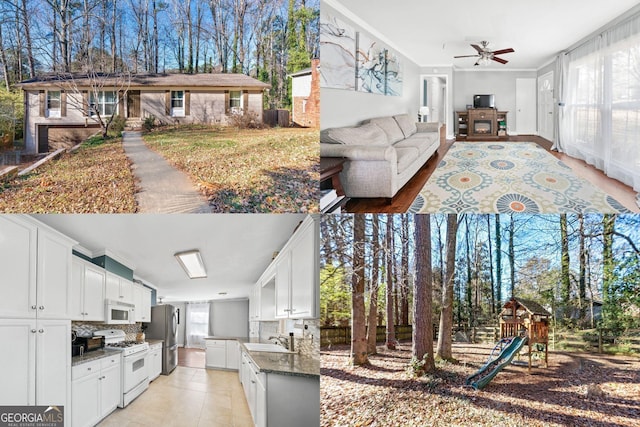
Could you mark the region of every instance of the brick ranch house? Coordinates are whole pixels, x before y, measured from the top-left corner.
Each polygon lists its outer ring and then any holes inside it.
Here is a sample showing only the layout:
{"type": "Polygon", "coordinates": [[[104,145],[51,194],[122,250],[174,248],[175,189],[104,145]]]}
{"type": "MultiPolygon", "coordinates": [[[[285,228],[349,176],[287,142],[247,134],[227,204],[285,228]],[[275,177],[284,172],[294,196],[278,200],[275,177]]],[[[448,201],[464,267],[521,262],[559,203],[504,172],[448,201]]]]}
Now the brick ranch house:
{"type": "Polygon", "coordinates": [[[62,147],[70,147],[98,131],[99,125],[95,116],[96,109],[103,118],[113,112],[125,118],[128,122],[139,123],[147,117],[153,116],[161,123],[181,123],[226,124],[231,115],[238,112],[244,112],[255,115],[258,121],[263,121],[263,92],[269,85],[251,77],[240,74],[156,74],[131,76],[128,87],[115,79],[101,78],[100,90],[96,90],[97,85],[85,76],[77,76],[72,79],[58,76],[45,76],[23,81],[20,85],[24,93],[25,114],[24,119],[25,153],[42,153],[62,147]]]}

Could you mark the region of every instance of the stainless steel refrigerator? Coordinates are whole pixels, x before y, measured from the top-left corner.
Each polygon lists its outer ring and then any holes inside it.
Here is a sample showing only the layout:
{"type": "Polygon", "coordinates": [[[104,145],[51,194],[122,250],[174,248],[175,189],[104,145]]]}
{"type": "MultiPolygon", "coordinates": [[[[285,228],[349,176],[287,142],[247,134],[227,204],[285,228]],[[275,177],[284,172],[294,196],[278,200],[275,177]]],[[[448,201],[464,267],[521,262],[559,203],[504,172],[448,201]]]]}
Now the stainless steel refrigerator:
{"type": "Polygon", "coordinates": [[[169,375],[177,365],[178,357],[178,346],[177,342],[178,322],[178,312],[175,306],[165,304],[152,307],[151,316],[151,322],[147,324],[146,337],[150,339],[156,339],[163,340],[162,369],[162,375],[169,375]]]}

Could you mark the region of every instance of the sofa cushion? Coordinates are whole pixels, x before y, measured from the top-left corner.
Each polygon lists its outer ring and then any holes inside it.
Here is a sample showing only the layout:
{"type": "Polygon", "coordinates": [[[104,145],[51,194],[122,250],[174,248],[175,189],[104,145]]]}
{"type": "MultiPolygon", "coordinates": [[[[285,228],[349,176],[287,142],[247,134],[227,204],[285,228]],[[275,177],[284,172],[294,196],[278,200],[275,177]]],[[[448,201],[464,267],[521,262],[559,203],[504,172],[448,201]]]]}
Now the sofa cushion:
{"type": "Polygon", "coordinates": [[[399,148],[414,147],[418,149],[421,154],[430,149],[430,148],[434,143],[439,145],[440,139],[438,134],[434,132],[430,132],[426,133],[417,133],[404,140],[397,142],[393,147],[399,148]]]}
{"type": "Polygon", "coordinates": [[[397,158],[397,173],[399,174],[403,172],[407,167],[414,163],[414,162],[419,156],[419,150],[414,147],[407,147],[403,148],[396,148],[397,158]]]}
{"type": "Polygon", "coordinates": [[[332,128],[321,131],[321,142],[328,143],[351,145],[374,145],[378,146],[385,145],[389,145],[386,134],[378,126],[371,124],[367,124],[357,127],[332,128]]]}
{"type": "Polygon", "coordinates": [[[390,144],[392,144],[405,138],[402,131],[393,117],[382,117],[369,120],[368,123],[372,123],[376,125],[384,131],[390,144]]]}
{"type": "Polygon", "coordinates": [[[417,132],[416,122],[410,118],[407,114],[403,114],[399,115],[393,116],[403,133],[405,138],[409,138],[409,137],[417,132]]]}

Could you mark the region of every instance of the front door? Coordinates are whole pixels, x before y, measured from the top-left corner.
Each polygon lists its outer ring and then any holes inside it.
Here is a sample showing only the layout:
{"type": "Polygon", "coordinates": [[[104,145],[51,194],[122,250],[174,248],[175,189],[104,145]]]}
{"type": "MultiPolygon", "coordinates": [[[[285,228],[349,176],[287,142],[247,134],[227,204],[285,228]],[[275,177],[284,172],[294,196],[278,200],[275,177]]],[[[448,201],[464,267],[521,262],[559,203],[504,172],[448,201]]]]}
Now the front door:
{"type": "Polygon", "coordinates": [[[48,136],[48,126],[44,125],[37,125],[37,142],[38,146],[37,153],[46,153],[49,151],[48,136]]]}
{"type": "Polygon", "coordinates": [[[140,118],[140,91],[129,91],[127,97],[127,118],[140,118]]]}

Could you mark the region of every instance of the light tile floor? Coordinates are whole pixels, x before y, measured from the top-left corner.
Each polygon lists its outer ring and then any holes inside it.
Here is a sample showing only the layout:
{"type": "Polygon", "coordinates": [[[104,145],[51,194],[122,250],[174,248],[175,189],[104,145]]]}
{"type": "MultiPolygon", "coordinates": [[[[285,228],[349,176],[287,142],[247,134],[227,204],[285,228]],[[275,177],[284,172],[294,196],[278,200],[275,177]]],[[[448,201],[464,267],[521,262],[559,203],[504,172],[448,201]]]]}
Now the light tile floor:
{"type": "Polygon", "coordinates": [[[152,382],[148,390],[123,409],[118,408],[100,423],[101,427],[145,426],[216,427],[253,427],[252,419],[237,372],[212,370],[179,366],[168,376],[162,375],[152,382]]]}

